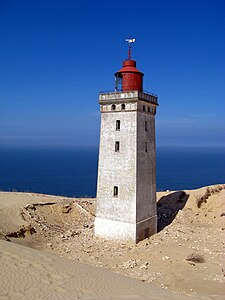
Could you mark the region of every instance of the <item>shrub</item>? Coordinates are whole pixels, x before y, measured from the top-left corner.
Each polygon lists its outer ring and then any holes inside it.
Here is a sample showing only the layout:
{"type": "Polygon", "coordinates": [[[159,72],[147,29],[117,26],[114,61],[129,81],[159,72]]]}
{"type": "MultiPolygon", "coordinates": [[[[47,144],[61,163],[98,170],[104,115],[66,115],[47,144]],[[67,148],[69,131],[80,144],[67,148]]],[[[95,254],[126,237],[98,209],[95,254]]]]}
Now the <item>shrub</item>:
{"type": "Polygon", "coordinates": [[[194,253],[193,253],[189,255],[185,260],[190,262],[199,263],[205,263],[205,259],[203,255],[194,253]]]}
{"type": "Polygon", "coordinates": [[[207,202],[207,200],[211,195],[219,193],[222,189],[225,189],[225,185],[218,185],[210,189],[208,186],[205,193],[203,196],[196,196],[196,203],[198,208],[200,208],[202,204],[207,202]]]}
{"type": "Polygon", "coordinates": [[[196,203],[198,208],[200,208],[202,204],[207,202],[207,198],[204,196],[206,195],[202,196],[196,196],[196,203]]]}

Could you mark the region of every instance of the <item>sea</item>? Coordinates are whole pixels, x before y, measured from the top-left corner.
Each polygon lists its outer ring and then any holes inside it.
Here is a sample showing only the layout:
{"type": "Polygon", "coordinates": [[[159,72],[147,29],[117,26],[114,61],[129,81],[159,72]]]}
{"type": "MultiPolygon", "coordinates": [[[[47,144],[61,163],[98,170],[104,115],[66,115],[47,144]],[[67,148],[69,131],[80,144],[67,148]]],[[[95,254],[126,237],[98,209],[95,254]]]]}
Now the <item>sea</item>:
{"type": "MultiPolygon", "coordinates": [[[[78,147],[20,148],[0,148],[0,191],[7,191],[30,192],[71,197],[95,197],[96,195],[98,156],[98,147],[78,147]]],[[[202,147],[198,148],[194,147],[157,147],[157,191],[170,190],[175,190],[194,189],[205,186],[225,183],[225,148],[202,147]]]]}

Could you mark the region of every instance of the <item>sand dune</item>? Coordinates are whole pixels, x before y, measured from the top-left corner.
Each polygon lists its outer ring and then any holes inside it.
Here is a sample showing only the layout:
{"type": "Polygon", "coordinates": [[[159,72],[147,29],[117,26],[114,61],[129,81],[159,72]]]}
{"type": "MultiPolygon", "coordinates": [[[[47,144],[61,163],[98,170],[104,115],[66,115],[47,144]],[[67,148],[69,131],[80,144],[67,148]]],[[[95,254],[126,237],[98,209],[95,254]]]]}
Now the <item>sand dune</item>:
{"type": "Polygon", "coordinates": [[[224,284],[224,263],[223,263],[225,195],[224,185],[220,185],[191,191],[167,192],[158,193],[158,211],[159,233],[141,242],[137,245],[106,241],[93,236],[93,223],[95,211],[95,199],[75,199],[27,193],[0,193],[0,250],[0,299],[166,299],[222,299],[225,291],[224,284]]]}
{"type": "MultiPolygon", "coordinates": [[[[189,299],[189,296],[182,296],[162,289],[156,286],[142,283],[136,280],[117,274],[113,273],[106,269],[102,268],[97,268],[66,259],[61,257],[4,241],[0,241],[1,271],[0,299],[80,299],[164,299],[166,296],[170,299],[189,299]]],[[[202,299],[197,296],[192,299],[202,299]]],[[[216,297],[211,299],[217,299],[216,297]]]]}

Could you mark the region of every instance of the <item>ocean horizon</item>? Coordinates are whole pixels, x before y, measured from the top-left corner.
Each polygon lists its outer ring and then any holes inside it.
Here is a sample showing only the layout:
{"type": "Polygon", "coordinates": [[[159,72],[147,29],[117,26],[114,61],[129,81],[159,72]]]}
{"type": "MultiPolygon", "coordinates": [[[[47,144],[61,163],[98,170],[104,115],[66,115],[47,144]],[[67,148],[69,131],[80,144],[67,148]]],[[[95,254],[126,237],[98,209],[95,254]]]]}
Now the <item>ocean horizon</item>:
{"type": "MultiPolygon", "coordinates": [[[[0,191],[8,191],[29,192],[72,197],[96,197],[98,156],[98,147],[15,147],[0,147],[0,191]]],[[[177,190],[194,189],[209,185],[225,183],[225,148],[201,147],[158,147],[156,152],[157,156],[157,191],[168,190],[177,190]]]]}

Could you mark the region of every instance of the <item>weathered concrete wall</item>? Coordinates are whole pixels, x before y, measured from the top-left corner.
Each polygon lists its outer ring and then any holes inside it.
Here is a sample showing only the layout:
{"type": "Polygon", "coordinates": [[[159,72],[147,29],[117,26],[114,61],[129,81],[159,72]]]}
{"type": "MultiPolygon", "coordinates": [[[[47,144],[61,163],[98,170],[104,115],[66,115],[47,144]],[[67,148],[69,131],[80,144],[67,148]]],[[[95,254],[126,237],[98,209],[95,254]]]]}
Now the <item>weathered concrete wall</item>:
{"type": "Polygon", "coordinates": [[[110,240],[115,240],[132,241],[136,241],[136,223],[133,223],[116,221],[108,219],[100,218],[96,217],[95,222],[95,232],[97,236],[100,236],[110,240]]]}
{"type": "Polygon", "coordinates": [[[140,100],[136,94],[132,92],[129,99],[127,95],[116,93],[114,100],[113,95],[100,95],[101,113],[101,128],[99,154],[98,179],[97,196],[97,210],[95,222],[95,234],[109,239],[130,240],[135,242],[155,233],[157,228],[156,207],[156,183],[155,160],[155,123],[154,116],[157,103],[156,97],[152,103],[142,98],[146,97],[143,92],[140,100]],[[114,186],[118,186],[118,196],[113,195],[114,186]],[[116,130],[116,121],[120,119],[120,130],[116,130]],[[119,142],[119,151],[115,152],[115,141],[119,142]]]}
{"type": "Polygon", "coordinates": [[[135,209],[136,205],[136,160],[137,150],[136,144],[137,126],[136,128],[137,119],[137,115],[136,111],[114,111],[116,112],[102,113],[101,118],[101,129],[99,155],[98,177],[97,200],[97,215],[107,219],[125,222],[136,222],[136,213],[135,209]],[[118,197],[113,197],[113,190],[114,186],[118,186],[118,197]],[[115,142],[119,140],[120,146],[119,152],[115,152],[115,142]],[[116,120],[120,120],[120,130],[116,131],[116,120]]]}
{"type": "Polygon", "coordinates": [[[149,219],[156,215],[156,166],[155,143],[155,118],[153,113],[149,112],[144,102],[138,102],[139,109],[137,115],[137,213],[136,215],[137,219],[137,223],[143,220],[149,219]],[[143,111],[143,105],[145,105],[145,111],[143,111]]]}

